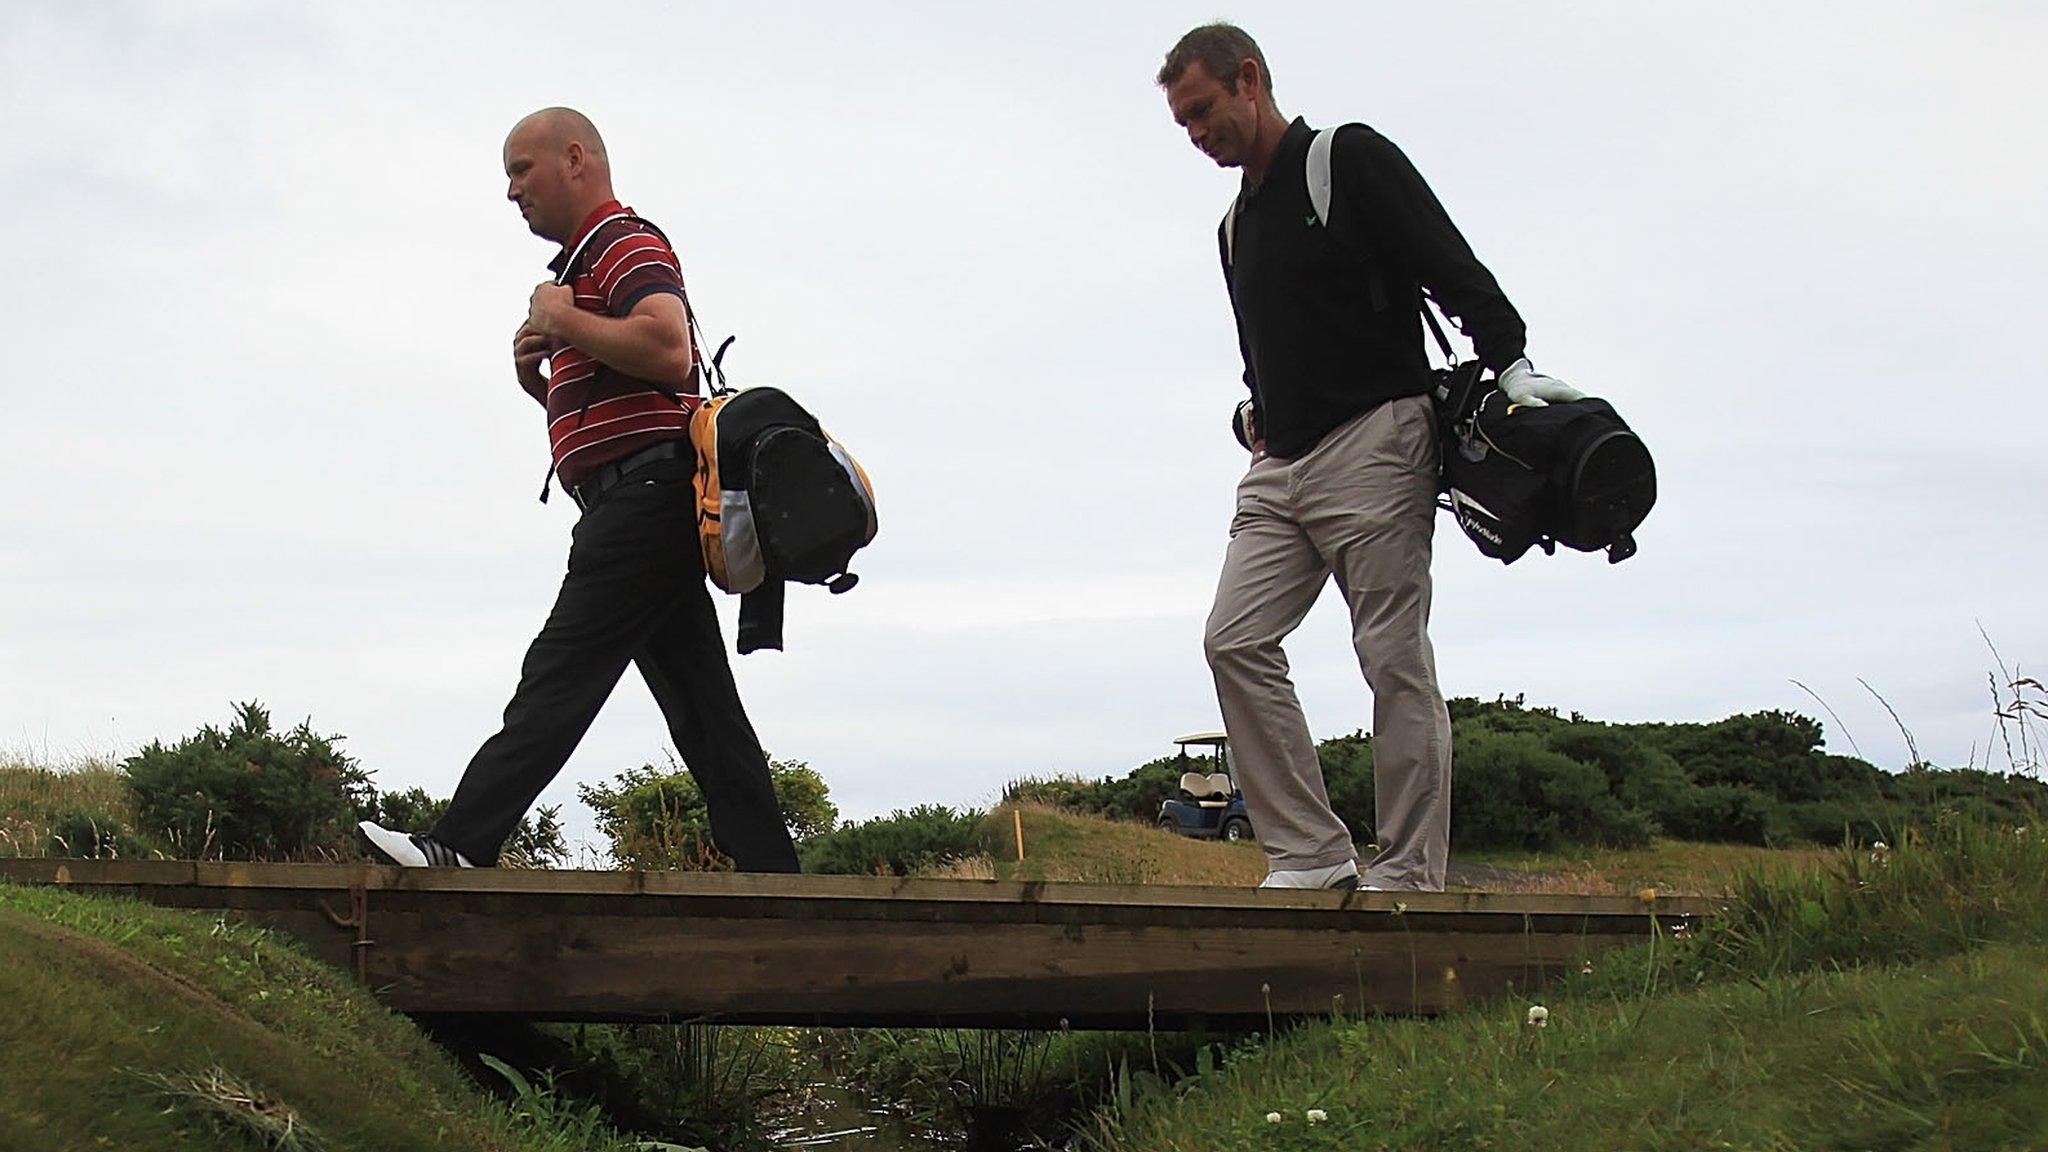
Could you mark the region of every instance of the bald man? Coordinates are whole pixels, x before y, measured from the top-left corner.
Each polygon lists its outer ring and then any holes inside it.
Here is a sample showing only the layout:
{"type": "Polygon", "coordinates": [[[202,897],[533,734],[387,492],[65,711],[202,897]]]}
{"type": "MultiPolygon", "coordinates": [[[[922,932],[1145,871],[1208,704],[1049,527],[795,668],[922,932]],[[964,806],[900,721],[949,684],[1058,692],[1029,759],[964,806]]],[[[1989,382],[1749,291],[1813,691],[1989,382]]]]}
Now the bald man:
{"type": "Polygon", "coordinates": [[[664,236],[614,197],[605,145],[591,121],[573,109],[549,107],[519,120],[503,145],[507,192],[534,234],[559,245],[550,280],[537,284],[512,342],[515,376],[522,389],[545,409],[552,472],[580,509],[555,607],[528,651],[502,727],[472,758],[445,813],[429,833],[407,833],[364,821],[359,830],[371,854],[386,863],[407,866],[488,866],[541,791],[554,779],[631,662],[638,667],[666,719],[671,737],[704,796],[715,846],[744,871],[796,872],[797,854],[779,811],[765,755],[737,694],[697,544],[688,423],[699,402],[699,350],[693,345],[679,263],[664,236]]]}

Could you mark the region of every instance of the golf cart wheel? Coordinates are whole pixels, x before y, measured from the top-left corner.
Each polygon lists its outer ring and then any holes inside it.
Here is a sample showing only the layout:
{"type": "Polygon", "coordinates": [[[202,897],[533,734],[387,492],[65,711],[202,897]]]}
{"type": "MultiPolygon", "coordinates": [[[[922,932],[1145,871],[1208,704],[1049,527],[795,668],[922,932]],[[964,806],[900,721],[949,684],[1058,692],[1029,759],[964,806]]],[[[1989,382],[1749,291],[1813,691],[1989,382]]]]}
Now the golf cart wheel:
{"type": "Polygon", "coordinates": [[[1157,827],[1162,830],[1175,833],[1179,833],[1180,827],[1179,822],[1170,817],[1161,817],[1157,822],[1157,827]]]}
{"type": "Polygon", "coordinates": [[[1241,817],[1231,817],[1224,822],[1221,829],[1221,839],[1230,842],[1248,841],[1253,839],[1252,828],[1249,821],[1241,817]]]}

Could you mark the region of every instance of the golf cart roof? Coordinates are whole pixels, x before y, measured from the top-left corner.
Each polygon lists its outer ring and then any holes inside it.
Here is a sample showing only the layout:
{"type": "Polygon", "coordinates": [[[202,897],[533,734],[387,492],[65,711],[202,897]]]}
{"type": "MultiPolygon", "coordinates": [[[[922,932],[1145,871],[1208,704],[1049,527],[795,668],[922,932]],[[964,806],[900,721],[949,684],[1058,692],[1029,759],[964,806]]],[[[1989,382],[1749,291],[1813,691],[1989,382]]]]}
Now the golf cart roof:
{"type": "Polygon", "coordinates": [[[1211,745],[1220,745],[1226,743],[1226,736],[1225,732],[1200,732],[1181,736],[1174,739],[1173,743],[1180,745],[1200,744],[1211,745]]]}

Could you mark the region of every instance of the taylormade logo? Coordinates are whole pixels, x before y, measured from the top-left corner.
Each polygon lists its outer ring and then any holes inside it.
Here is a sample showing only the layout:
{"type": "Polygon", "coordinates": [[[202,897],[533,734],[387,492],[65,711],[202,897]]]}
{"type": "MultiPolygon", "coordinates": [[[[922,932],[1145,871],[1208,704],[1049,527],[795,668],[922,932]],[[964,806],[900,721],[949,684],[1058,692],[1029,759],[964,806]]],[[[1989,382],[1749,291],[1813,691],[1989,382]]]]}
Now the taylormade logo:
{"type": "Polygon", "coordinates": [[[1461,525],[1468,533],[1480,536],[1496,546],[1505,546],[1502,537],[1477,518],[1461,512],[1458,518],[1461,525]]]}
{"type": "Polygon", "coordinates": [[[1503,537],[1489,525],[1498,522],[1499,518],[1486,508],[1457,489],[1450,489],[1449,494],[1455,515],[1461,527],[1471,534],[1479,536],[1497,546],[1504,546],[1503,537]]]}

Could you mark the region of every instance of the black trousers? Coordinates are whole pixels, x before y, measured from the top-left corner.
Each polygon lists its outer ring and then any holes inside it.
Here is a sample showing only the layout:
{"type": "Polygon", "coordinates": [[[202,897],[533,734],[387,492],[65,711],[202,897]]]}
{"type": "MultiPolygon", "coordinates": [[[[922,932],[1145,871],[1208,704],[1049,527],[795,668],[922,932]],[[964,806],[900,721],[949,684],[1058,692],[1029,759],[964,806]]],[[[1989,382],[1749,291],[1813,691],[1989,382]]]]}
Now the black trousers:
{"type": "Polygon", "coordinates": [[[528,651],[501,730],[485,742],[469,764],[447,810],[430,834],[481,867],[496,862],[500,848],[542,790],[555,778],[632,661],[639,666],[668,724],[675,746],[704,796],[714,843],[744,871],[797,872],[797,856],[774,794],[765,754],[739,700],[695,537],[691,462],[679,458],[644,465],[589,505],[573,530],[567,570],[552,612],[528,651]]]}

